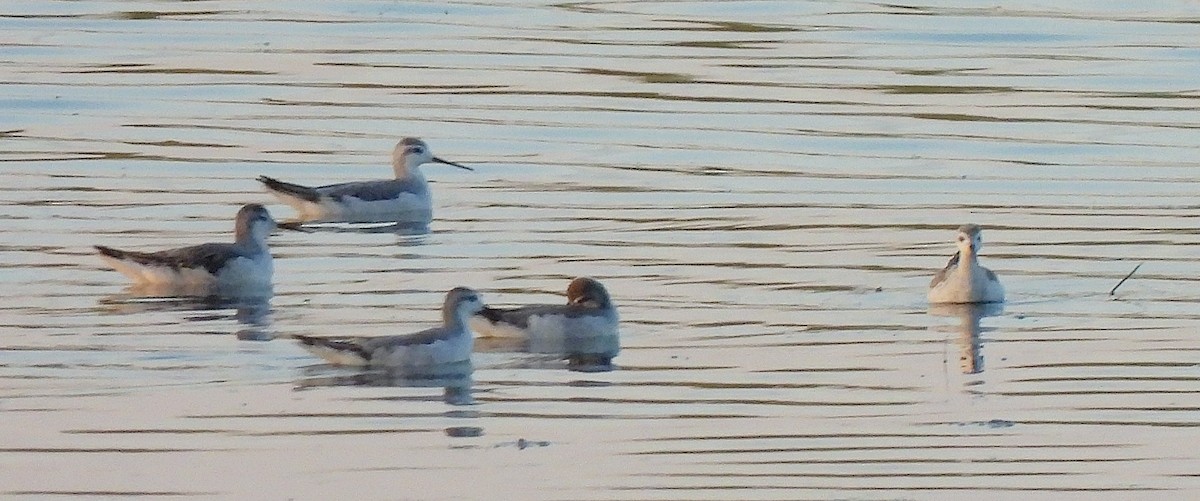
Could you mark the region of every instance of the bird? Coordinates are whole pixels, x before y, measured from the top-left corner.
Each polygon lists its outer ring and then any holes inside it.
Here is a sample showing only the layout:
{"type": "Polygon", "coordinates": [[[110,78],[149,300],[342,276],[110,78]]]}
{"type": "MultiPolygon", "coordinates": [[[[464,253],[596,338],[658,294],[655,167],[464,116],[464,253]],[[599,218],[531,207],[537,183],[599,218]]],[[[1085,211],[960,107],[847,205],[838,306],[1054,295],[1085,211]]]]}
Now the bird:
{"type": "Polygon", "coordinates": [[[395,179],[351,182],[312,187],[285,182],[266,176],[257,177],[270,193],[299,212],[298,220],[309,222],[350,222],[355,223],[400,222],[427,224],[432,221],[432,200],[427,181],[418,166],[428,163],[441,163],[467,170],[475,170],[470,167],[434,156],[426,143],[418,138],[408,137],[398,142],[392,153],[392,163],[395,179]]]}
{"type": "Polygon", "coordinates": [[[533,353],[561,354],[567,359],[570,367],[610,367],[612,359],[619,353],[619,314],[606,289],[598,280],[588,277],[577,277],[567,286],[567,304],[537,304],[508,309],[486,307],[470,320],[472,329],[482,337],[497,337],[527,339],[527,350],[533,353]]]}
{"type": "Polygon", "coordinates": [[[958,227],[956,241],[957,251],[944,268],[936,273],[929,286],[928,299],[931,303],[995,303],[1004,302],[1005,298],[1004,288],[995,273],[979,264],[978,254],[982,247],[982,228],[975,224],[968,224],[958,227]]]}
{"type": "Polygon", "coordinates": [[[468,318],[487,307],[478,293],[468,287],[455,287],[446,294],[442,309],[443,325],[409,334],[371,337],[328,337],[301,335],[293,335],[303,347],[331,364],[392,371],[419,373],[452,364],[469,363],[474,341],[473,336],[468,326],[468,318]]]}
{"type": "Polygon", "coordinates": [[[235,224],[235,238],[233,243],[209,243],[154,252],[142,252],[117,249],[101,245],[94,246],[102,259],[115,269],[133,280],[137,286],[181,292],[232,292],[240,290],[269,290],[272,284],[273,262],[266,240],[277,224],[266,208],[259,204],[246,204],[238,211],[235,224]]]}

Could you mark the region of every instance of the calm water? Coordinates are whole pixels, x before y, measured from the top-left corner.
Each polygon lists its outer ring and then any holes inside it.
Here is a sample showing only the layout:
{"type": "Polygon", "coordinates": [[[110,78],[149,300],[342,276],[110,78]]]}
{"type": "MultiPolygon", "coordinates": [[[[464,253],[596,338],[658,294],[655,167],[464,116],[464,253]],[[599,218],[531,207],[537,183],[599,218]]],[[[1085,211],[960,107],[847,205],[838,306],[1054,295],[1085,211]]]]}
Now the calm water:
{"type": "Polygon", "coordinates": [[[0,267],[0,494],[7,498],[137,496],[200,499],[720,499],[1183,499],[1200,496],[1200,368],[1197,364],[1200,122],[1200,8],[1185,1],[979,4],[758,1],[481,2],[340,2],[299,7],[297,2],[5,2],[0,19],[0,267]],[[146,250],[228,238],[238,205],[265,201],[281,219],[293,215],[252,181],[260,174],[309,184],[386,177],[391,146],[407,134],[424,137],[439,156],[473,166],[475,173],[429,165],[437,209],[430,235],[347,230],[275,236],[276,288],[270,304],[219,305],[134,297],[91,251],[91,244],[146,250]],[[471,379],[445,383],[471,389],[473,406],[446,397],[441,385],[378,381],[319,364],[287,335],[389,335],[430,326],[446,289],[473,285],[494,305],[560,301],[568,279],[578,274],[600,277],[621,306],[624,350],[613,373],[571,373],[552,360],[496,348],[478,354],[471,379]],[[966,221],[985,225],[984,263],[1002,275],[1011,299],[1002,311],[929,310],[923,296],[928,279],[953,251],[953,228],[966,221]],[[1108,292],[1140,262],[1142,266],[1114,295],[1108,292]]]}

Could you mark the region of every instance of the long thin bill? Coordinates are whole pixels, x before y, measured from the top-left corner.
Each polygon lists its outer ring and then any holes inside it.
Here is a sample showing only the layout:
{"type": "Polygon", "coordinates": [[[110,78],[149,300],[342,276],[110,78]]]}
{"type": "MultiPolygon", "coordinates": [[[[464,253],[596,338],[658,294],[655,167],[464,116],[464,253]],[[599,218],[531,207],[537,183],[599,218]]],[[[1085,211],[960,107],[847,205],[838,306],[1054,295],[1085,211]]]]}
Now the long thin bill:
{"type": "Polygon", "coordinates": [[[276,226],[280,229],[309,233],[313,233],[310,229],[303,227],[302,222],[296,221],[289,221],[285,222],[277,222],[276,226]]]}
{"type": "Polygon", "coordinates": [[[456,167],[467,170],[472,171],[475,169],[460,164],[442,159],[435,156],[431,159],[435,162],[450,165],[456,167]]]}

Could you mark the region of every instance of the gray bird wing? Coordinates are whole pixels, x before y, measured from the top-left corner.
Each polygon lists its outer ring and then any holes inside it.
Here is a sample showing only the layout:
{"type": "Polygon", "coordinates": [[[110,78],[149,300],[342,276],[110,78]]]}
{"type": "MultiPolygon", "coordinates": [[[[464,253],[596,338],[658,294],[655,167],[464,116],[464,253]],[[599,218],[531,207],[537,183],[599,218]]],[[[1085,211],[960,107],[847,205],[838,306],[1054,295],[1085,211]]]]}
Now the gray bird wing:
{"type": "Polygon", "coordinates": [[[949,274],[957,268],[960,256],[957,251],[950,259],[945,267],[937,272],[930,283],[930,288],[933,288],[945,281],[949,274]]]}
{"type": "Polygon", "coordinates": [[[354,353],[365,361],[369,362],[379,350],[386,350],[391,348],[429,344],[452,337],[455,332],[444,327],[436,327],[410,334],[390,336],[364,337],[325,337],[296,335],[292,336],[303,344],[311,346],[321,346],[339,351],[354,353]]]}
{"type": "Polygon", "coordinates": [[[280,181],[267,176],[259,176],[258,180],[264,184],[270,190],[286,194],[312,202],[318,202],[320,195],[316,189],[301,185],[280,181]]]}
{"type": "Polygon", "coordinates": [[[334,184],[315,188],[321,195],[329,197],[339,201],[345,197],[353,197],[365,201],[373,201],[393,199],[405,193],[417,195],[424,195],[427,191],[427,187],[421,180],[407,179],[392,180],[364,181],[334,184]]]}
{"type": "Polygon", "coordinates": [[[454,330],[439,326],[414,333],[401,335],[364,338],[358,338],[354,341],[366,350],[372,352],[381,348],[386,348],[430,344],[436,341],[448,339],[455,334],[454,330]]]}
{"type": "Polygon", "coordinates": [[[212,274],[216,274],[227,262],[235,258],[245,256],[233,244],[223,243],[209,243],[199,245],[148,253],[132,251],[126,251],[99,246],[96,247],[102,254],[119,259],[133,261],[143,265],[160,266],[176,269],[190,268],[194,269],[203,268],[212,274]]]}
{"type": "Polygon", "coordinates": [[[360,339],[350,338],[331,338],[297,335],[292,336],[303,344],[309,346],[321,346],[340,351],[346,351],[355,353],[364,360],[370,360],[370,352],[363,347],[360,339]]]}
{"type": "Polygon", "coordinates": [[[600,310],[579,305],[529,305],[521,307],[508,309],[496,308],[487,308],[478,314],[494,324],[501,322],[523,328],[528,328],[530,318],[542,315],[555,314],[570,318],[576,318],[594,314],[600,310]]]}

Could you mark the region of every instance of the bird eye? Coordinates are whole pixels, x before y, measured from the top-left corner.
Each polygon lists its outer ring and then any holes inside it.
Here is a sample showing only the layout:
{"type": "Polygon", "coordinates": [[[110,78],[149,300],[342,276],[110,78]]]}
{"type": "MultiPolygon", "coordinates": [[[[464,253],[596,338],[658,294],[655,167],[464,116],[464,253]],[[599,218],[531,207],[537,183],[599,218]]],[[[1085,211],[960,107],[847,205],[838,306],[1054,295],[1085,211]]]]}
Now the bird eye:
{"type": "Polygon", "coordinates": [[[418,146],[414,146],[410,148],[411,153],[418,155],[423,154],[424,151],[422,147],[418,146]]]}

